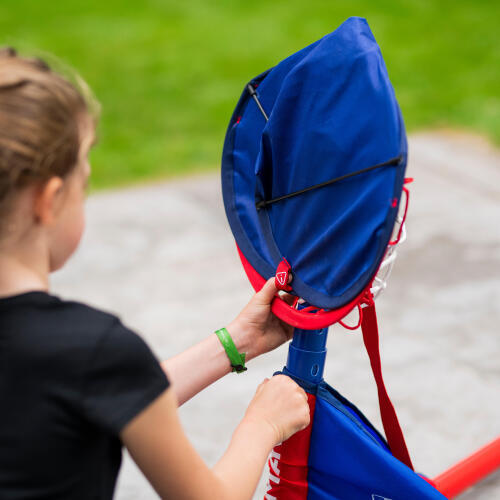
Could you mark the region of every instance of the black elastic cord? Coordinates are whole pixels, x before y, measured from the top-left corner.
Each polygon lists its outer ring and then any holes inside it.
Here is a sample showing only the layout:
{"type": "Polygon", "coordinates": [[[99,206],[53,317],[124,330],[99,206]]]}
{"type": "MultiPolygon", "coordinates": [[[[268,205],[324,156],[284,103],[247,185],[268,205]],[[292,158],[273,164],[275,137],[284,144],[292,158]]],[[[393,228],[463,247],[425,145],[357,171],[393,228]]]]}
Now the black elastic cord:
{"type": "Polygon", "coordinates": [[[267,122],[269,119],[258,98],[257,93],[255,89],[251,84],[247,84],[247,89],[251,97],[253,98],[262,114],[267,122]]]}
{"type": "MultiPolygon", "coordinates": [[[[346,179],[369,171],[387,166],[398,166],[402,161],[402,157],[398,156],[385,162],[368,167],[318,184],[284,195],[268,200],[261,200],[256,202],[256,208],[259,209],[263,208],[271,204],[305,193],[309,191],[327,186],[346,179]]],[[[250,83],[246,85],[250,96],[253,98],[262,114],[267,122],[270,121],[257,95],[255,88],[250,83]]]]}
{"type": "Polygon", "coordinates": [[[338,182],[354,176],[380,168],[388,166],[396,166],[402,163],[402,157],[398,156],[387,161],[353,172],[344,175],[318,184],[284,195],[268,200],[261,200],[256,202],[256,208],[260,209],[277,202],[308,192],[312,190],[321,188],[338,182]]]}

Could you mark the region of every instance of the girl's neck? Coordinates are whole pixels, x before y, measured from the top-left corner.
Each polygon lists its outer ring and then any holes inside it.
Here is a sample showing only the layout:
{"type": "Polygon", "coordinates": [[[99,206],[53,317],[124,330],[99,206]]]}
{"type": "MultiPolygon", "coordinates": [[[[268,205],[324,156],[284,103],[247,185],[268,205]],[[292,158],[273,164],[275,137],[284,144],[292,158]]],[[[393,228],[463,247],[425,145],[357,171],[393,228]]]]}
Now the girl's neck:
{"type": "Polygon", "coordinates": [[[43,266],[44,260],[42,255],[29,255],[33,252],[24,252],[20,249],[16,253],[0,251],[0,297],[6,297],[32,291],[48,291],[49,286],[48,279],[48,265],[43,266]]]}

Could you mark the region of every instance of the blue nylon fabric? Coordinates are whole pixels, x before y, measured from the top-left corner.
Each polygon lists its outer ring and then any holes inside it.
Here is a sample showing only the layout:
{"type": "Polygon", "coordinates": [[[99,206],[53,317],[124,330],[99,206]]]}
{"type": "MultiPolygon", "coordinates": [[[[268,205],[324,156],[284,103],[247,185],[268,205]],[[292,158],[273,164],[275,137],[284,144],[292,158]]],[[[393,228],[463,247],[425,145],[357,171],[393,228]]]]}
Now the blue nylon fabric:
{"type": "Polygon", "coordinates": [[[302,379],[293,375],[285,366],[281,372],[274,373],[274,375],[281,374],[287,375],[294,380],[307,392],[314,395],[322,394],[341,411],[348,414],[357,421],[359,425],[363,427],[382,448],[389,450],[388,444],[382,436],[357,407],[334,389],[323,381],[317,384],[302,379]]]}
{"type": "MultiPolygon", "coordinates": [[[[367,425],[361,417],[356,418],[353,414],[353,406],[323,381],[313,391],[316,395],[316,403],[312,429],[308,465],[308,500],[395,500],[445,500],[445,497],[418,475],[401,462],[392,456],[384,444],[374,437],[371,424],[367,425]]],[[[307,392],[311,392],[311,388],[303,387],[307,392]]]]}
{"type": "Polygon", "coordinates": [[[386,442],[383,438],[357,407],[325,382],[315,384],[294,376],[285,368],[280,372],[291,377],[307,392],[316,396],[316,401],[310,443],[308,462],[308,500],[385,500],[445,500],[444,496],[418,475],[401,462],[392,456],[386,442]]]}
{"type": "Polygon", "coordinates": [[[401,115],[381,53],[366,21],[360,18],[350,18],[335,31],[286,59],[273,68],[253,79],[260,100],[269,117],[267,123],[247,91],[243,92],[229,125],[222,158],[222,184],[226,213],[237,243],[251,265],[265,278],[272,276],[283,256],[289,261],[294,273],[293,290],[309,303],[326,308],[338,308],[353,300],[366,288],[378,268],[390,238],[397,211],[392,199],[400,200],[407,155],[406,135],[401,115]],[[279,202],[257,212],[254,201],[283,195],[399,156],[403,159],[401,165],[385,167],[279,202]]]}

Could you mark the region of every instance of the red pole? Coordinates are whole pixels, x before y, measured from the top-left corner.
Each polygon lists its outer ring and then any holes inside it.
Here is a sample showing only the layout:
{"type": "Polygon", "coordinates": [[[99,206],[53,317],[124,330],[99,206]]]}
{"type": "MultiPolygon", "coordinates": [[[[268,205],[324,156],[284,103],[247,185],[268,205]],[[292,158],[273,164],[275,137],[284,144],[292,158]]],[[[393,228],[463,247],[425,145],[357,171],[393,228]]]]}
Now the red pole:
{"type": "Polygon", "coordinates": [[[432,480],[435,486],[442,494],[448,498],[453,498],[485,477],[500,467],[500,437],[480,449],[470,456],[464,459],[432,480]]]}

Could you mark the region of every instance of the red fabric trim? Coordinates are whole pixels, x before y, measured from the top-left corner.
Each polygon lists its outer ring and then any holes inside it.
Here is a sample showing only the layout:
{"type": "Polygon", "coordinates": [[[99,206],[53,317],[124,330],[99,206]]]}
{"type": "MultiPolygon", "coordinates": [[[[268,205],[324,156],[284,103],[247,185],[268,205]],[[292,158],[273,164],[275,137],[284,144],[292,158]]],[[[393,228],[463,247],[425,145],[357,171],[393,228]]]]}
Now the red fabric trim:
{"type": "MultiPolygon", "coordinates": [[[[360,295],[348,304],[338,309],[329,311],[319,310],[319,313],[309,313],[304,310],[299,310],[295,309],[279,297],[275,298],[272,303],[272,312],[277,316],[288,324],[295,327],[308,330],[313,330],[325,328],[333,324],[344,317],[359,303],[360,299],[363,294],[360,295]]],[[[242,251],[236,245],[243,266],[249,280],[255,290],[259,291],[266,281],[252,266],[245,257],[242,251]]]]}
{"type": "Polygon", "coordinates": [[[367,307],[363,308],[363,316],[361,325],[364,343],[369,357],[372,370],[377,386],[381,418],[388,443],[393,455],[413,470],[413,467],[401,428],[393,405],[388,394],[383,380],[379,347],[379,338],[376,314],[374,302],[370,299],[367,307]]]}
{"type": "Polygon", "coordinates": [[[291,267],[287,260],[284,257],[279,264],[276,271],[275,276],[275,285],[277,289],[288,291],[292,291],[292,286],[288,285],[291,273],[291,267]]]}
{"type": "Polygon", "coordinates": [[[269,476],[268,489],[263,500],[307,500],[308,483],[307,480],[310,440],[315,407],[316,396],[308,394],[308,402],[310,410],[310,423],[308,427],[298,432],[286,441],[274,448],[270,456],[268,464],[269,468],[269,476]]]}

